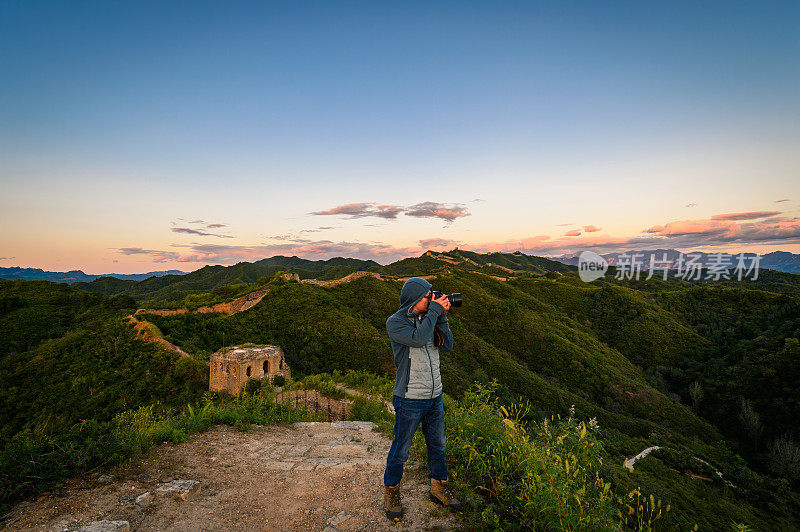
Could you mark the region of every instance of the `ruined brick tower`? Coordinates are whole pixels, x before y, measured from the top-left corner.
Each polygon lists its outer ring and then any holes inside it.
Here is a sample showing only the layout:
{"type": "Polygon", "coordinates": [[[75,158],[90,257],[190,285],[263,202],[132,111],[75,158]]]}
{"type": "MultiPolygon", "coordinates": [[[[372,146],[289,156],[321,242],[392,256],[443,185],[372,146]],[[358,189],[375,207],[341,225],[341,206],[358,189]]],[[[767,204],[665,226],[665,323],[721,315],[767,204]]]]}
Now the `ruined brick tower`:
{"type": "Polygon", "coordinates": [[[269,345],[244,344],[242,345],[223,348],[211,355],[209,386],[211,390],[218,391],[224,390],[235,395],[243,385],[250,379],[267,379],[271,381],[276,375],[281,375],[286,378],[290,378],[290,369],[284,358],[284,355],[280,347],[269,345]]]}

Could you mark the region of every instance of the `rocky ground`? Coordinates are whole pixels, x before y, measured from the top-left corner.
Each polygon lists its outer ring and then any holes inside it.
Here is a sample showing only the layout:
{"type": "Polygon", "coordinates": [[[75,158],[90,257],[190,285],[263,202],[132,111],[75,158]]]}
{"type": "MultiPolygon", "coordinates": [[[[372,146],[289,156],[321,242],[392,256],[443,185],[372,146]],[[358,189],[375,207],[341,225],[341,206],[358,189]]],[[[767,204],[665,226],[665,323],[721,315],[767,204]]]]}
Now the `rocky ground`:
{"type": "Polygon", "coordinates": [[[457,517],[428,501],[429,484],[426,464],[408,463],[402,486],[405,515],[400,522],[390,522],[382,512],[383,487],[382,476],[390,440],[371,429],[372,424],[359,422],[336,422],[332,423],[297,423],[290,427],[254,427],[245,433],[221,425],[193,435],[189,441],[179,444],[161,444],[143,456],[106,474],[74,479],[58,491],[20,505],[10,514],[6,530],[177,530],[324,530],[328,532],[358,530],[447,530],[459,527],[457,517]]]}

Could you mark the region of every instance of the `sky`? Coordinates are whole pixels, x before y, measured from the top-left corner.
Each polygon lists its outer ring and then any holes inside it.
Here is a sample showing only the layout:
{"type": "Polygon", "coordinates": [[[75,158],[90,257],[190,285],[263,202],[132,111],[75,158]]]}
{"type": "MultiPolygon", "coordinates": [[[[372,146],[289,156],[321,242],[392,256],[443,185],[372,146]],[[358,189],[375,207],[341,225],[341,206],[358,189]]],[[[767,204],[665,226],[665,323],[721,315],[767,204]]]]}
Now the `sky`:
{"type": "Polygon", "coordinates": [[[800,2],[285,2],[7,1],[0,2],[0,265],[105,273],[136,273],[252,261],[279,254],[315,259],[344,256],[387,262],[433,250],[518,251],[542,256],[655,248],[739,252],[800,251],[800,2]]]}

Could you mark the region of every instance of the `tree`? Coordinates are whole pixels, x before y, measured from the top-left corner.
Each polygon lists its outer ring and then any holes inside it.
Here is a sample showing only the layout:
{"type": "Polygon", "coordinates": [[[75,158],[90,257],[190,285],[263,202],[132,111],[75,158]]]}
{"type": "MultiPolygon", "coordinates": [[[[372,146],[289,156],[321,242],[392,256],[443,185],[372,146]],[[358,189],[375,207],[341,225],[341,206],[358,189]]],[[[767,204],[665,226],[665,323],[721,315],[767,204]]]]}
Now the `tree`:
{"type": "Polygon", "coordinates": [[[759,437],[763,430],[763,426],[761,422],[758,414],[753,407],[751,401],[742,397],[741,400],[741,410],[739,416],[743,427],[750,438],[753,441],[754,449],[757,450],[759,437]]]}
{"type": "Polygon", "coordinates": [[[693,410],[697,413],[700,402],[703,400],[704,395],[702,386],[699,381],[694,381],[694,383],[689,386],[689,393],[693,403],[693,410]]]}
{"type": "Polygon", "coordinates": [[[794,442],[792,438],[788,436],[784,436],[774,439],[769,446],[770,458],[770,469],[778,475],[791,481],[800,479],[800,445],[794,442]]]}

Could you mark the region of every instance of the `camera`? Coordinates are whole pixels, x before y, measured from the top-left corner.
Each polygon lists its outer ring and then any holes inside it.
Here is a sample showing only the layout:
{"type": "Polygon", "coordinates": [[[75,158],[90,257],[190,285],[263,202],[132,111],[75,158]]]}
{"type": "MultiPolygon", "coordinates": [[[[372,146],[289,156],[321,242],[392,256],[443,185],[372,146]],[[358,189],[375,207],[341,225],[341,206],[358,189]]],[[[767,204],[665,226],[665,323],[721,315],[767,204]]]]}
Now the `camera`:
{"type": "MultiPolygon", "coordinates": [[[[462,307],[462,297],[460,293],[454,293],[446,296],[450,303],[452,307],[462,307]]],[[[444,294],[443,292],[435,290],[431,290],[431,300],[441,298],[444,294]]]]}

